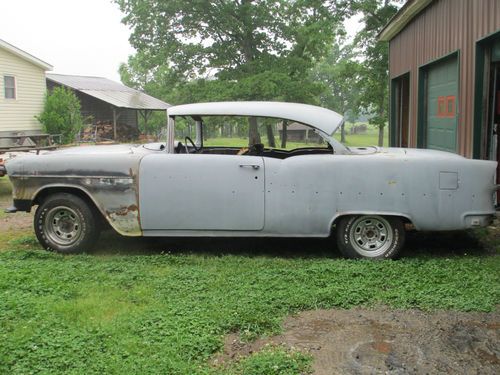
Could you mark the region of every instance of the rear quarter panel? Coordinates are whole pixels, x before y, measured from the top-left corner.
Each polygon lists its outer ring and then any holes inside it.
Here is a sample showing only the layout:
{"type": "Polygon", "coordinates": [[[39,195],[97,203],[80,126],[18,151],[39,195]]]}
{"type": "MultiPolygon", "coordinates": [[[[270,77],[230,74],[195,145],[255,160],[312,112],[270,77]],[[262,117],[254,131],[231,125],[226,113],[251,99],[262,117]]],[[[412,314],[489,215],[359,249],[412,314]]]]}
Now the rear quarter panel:
{"type": "Polygon", "coordinates": [[[294,157],[282,160],[265,158],[266,178],[266,232],[293,235],[311,235],[328,236],[333,222],[340,216],[355,214],[373,214],[402,216],[408,218],[419,230],[450,230],[467,228],[466,217],[473,214],[489,215],[494,213],[493,198],[493,179],[496,163],[487,161],[471,160],[447,153],[431,154],[427,157],[408,153],[383,152],[370,155],[314,155],[294,157]],[[456,188],[450,190],[441,177],[441,172],[451,172],[457,181],[456,188]]]}

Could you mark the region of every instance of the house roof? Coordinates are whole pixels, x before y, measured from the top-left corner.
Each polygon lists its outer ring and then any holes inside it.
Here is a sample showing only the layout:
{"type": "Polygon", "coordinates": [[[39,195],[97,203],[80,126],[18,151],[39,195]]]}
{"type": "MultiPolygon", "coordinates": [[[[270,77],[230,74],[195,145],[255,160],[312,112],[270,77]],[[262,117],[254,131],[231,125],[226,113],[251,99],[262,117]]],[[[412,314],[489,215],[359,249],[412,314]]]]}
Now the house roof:
{"type": "Polygon", "coordinates": [[[263,117],[285,119],[309,125],[329,135],[333,134],[344,121],[343,116],[333,111],[320,107],[309,105],[296,103],[276,102],[242,102],[223,102],[203,103],[179,105],[169,108],[167,112],[168,116],[242,116],[263,117]]]}
{"type": "Polygon", "coordinates": [[[20,49],[1,39],[0,40],[0,48],[5,50],[43,69],[46,71],[48,70],[52,70],[53,68],[51,65],[20,49]]]}
{"type": "Polygon", "coordinates": [[[133,88],[128,87],[120,83],[101,77],[66,75],[47,73],[46,76],[48,80],[81,92],[120,108],[124,108],[142,110],[167,110],[171,105],[133,88]]]}
{"type": "Polygon", "coordinates": [[[385,27],[381,31],[378,36],[380,41],[390,41],[407,25],[434,0],[408,0],[400,10],[396,13],[385,27]]]}

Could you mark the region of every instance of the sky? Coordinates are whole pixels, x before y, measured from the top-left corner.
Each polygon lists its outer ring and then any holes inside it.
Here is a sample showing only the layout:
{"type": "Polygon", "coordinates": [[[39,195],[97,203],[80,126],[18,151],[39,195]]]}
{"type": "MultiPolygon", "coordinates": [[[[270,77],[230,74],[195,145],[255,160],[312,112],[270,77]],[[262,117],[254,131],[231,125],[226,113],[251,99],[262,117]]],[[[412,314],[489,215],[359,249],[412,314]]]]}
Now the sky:
{"type": "MultiPolygon", "coordinates": [[[[128,39],[131,31],[121,22],[123,15],[115,4],[108,0],[0,0],[0,38],[17,47],[52,65],[54,73],[96,76],[105,77],[116,81],[120,80],[118,70],[120,63],[127,62],[128,56],[134,53],[134,49],[130,46],[128,39]]],[[[354,33],[359,30],[359,16],[347,21],[345,25],[350,33],[354,33]]]]}
{"type": "Polygon", "coordinates": [[[0,38],[17,47],[52,65],[54,73],[96,76],[100,76],[119,81],[118,68],[121,62],[126,62],[129,55],[134,53],[134,49],[130,45],[128,41],[130,30],[121,23],[122,14],[117,5],[108,0],[0,0],[0,38]]]}

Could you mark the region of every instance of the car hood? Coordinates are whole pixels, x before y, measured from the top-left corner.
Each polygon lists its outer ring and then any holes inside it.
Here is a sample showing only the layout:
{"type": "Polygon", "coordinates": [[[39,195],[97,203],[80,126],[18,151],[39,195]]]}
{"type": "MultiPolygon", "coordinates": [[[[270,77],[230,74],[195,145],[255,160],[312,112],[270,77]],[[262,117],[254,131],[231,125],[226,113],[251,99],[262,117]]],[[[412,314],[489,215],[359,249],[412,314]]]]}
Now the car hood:
{"type": "Polygon", "coordinates": [[[104,145],[88,146],[84,146],[65,148],[50,152],[50,154],[57,155],[59,154],[64,155],[74,155],[89,154],[93,154],[124,153],[133,153],[133,149],[139,145],[131,144],[119,144],[117,145],[104,145]]]}

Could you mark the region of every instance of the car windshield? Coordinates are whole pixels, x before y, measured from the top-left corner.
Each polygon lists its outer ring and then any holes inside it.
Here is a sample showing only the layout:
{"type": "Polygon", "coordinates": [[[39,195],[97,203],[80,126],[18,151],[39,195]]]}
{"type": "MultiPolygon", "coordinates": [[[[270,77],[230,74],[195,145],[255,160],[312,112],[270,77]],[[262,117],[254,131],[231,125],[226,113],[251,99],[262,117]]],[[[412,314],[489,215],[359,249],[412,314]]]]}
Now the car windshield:
{"type": "MultiPolygon", "coordinates": [[[[280,119],[239,117],[235,116],[211,116],[203,118],[203,147],[238,147],[242,148],[260,144],[266,149],[291,150],[305,148],[330,148],[328,144],[315,129],[307,125],[280,119]]],[[[196,130],[195,121],[189,118],[177,118],[175,128],[175,139],[185,143],[186,137],[196,141],[196,130]]]]}

